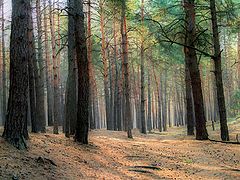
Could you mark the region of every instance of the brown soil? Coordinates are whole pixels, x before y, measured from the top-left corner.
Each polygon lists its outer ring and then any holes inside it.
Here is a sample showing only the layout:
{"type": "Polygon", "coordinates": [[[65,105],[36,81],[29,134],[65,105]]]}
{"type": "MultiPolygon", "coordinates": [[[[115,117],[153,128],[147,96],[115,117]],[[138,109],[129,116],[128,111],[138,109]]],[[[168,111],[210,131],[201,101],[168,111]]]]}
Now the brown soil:
{"type": "MultiPolygon", "coordinates": [[[[143,135],[134,130],[134,139],[130,140],[126,138],[126,133],[122,132],[115,132],[103,130],[90,131],[90,145],[84,145],[77,144],[70,139],[65,138],[63,134],[57,135],[49,134],[30,134],[29,148],[26,152],[17,150],[0,138],[0,180],[10,179],[45,180],[51,179],[57,180],[104,179],[165,179],[231,179],[235,180],[240,179],[240,145],[228,144],[205,141],[198,141],[191,137],[184,136],[185,132],[182,128],[170,128],[167,133],[161,133],[155,132],[148,135],[143,135]]],[[[230,124],[230,129],[231,139],[234,140],[237,133],[240,133],[240,122],[236,123],[230,124]]],[[[219,131],[209,132],[211,138],[217,139],[219,131]]]]}

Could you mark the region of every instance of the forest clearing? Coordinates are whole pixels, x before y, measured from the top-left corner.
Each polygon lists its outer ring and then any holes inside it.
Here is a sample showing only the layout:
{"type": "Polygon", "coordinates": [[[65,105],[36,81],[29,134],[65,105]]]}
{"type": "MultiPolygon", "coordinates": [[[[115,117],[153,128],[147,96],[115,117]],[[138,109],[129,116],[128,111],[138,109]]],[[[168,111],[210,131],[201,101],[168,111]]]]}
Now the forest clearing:
{"type": "MultiPolygon", "coordinates": [[[[136,129],[133,131],[134,139],[128,139],[124,132],[118,132],[102,130],[94,130],[90,132],[90,141],[89,145],[79,145],[64,137],[64,134],[54,135],[50,131],[46,134],[30,134],[29,147],[28,151],[24,152],[17,150],[11,146],[6,144],[3,139],[0,139],[0,179],[10,179],[14,177],[21,179],[30,179],[39,180],[46,179],[50,180],[61,179],[71,180],[88,179],[124,179],[180,179],[184,180],[191,179],[201,179],[205,180],[214,179],[221,179],[236,180],[240,178],[240,150],[239,145],[218,143],[209,141],[196,141],[193,136],[185,136],[184,128],[169,128],[169,131],[160,133],[156,131],[148,135],[144,135],[140,133],[136,129]]],[[[230,124],[231,131],[230,134],[230,139],[235,140],[237,134],[240,130],[240,119],[230,124]]],[[[219,139],[218,135],[219,131],[209,131],[211,139],[219,139]]]]}

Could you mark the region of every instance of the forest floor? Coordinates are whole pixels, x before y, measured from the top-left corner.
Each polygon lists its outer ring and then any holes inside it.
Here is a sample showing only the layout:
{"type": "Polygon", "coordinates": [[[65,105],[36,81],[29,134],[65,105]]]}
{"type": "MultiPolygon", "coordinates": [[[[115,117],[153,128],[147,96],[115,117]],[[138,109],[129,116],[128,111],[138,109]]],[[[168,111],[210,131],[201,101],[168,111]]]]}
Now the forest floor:
{"type": "MultiPolygon", "coordinates": [[[[168,132],[160,133],[156,131],[148,135],[143,135],[134,130],[134,139],[127,139],[125,132],[115,132],[103,130],[90,131],[90,145],[84,145],[77,144],[71,139],[65,138],[63,134],[58,135],[54,135],[50,133],[44,134],[30,134],[29,147],[28,151],[20,151],[15,149],[0,138],[0,180],[10,179],[45,180],[57,180],[104,179],[142,179],[185,179],[227,179],[240,180],[240,145],[228,144],[206,141],[198,141],[191,137],[186,137],[184,128],[169,128],[168,132]]],[[[231,140],[235,140],[236,134],[240,132],[240,119],[229,125],[231,140]]],[[[211,131],[209,126],[210,139],[219,139],[219,131],[211,131]]]]}

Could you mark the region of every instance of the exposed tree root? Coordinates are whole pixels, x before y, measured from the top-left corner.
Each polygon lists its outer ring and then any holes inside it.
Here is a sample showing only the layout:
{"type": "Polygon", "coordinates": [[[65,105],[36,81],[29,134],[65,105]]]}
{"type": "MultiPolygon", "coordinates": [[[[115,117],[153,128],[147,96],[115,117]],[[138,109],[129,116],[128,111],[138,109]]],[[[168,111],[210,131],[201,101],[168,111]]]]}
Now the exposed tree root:
{"type": "Polygon", "coordinates": [[[139,168],[148,169],[157,170],[161,170],[161,168],[153,166],[132,166],[129,168],[139,168]]]}
{"type": "Polygon", "coordinates": [[[216,142],[228,144],[240,144],[240,142],[228,141],[223,141],[208,139],[212,142],[216,142]]]}

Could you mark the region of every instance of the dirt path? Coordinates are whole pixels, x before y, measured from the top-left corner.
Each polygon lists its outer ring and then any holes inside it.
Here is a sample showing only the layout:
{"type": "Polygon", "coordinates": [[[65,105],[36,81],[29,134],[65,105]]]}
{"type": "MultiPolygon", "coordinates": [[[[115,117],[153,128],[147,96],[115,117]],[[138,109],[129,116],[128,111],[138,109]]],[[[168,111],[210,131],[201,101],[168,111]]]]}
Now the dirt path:
{"type": "MultiPolygon", "coordinates": [[[[197,141],[192,137],[187,137],[183,136],[183,129],[179,128],[171,128],[168,133],[154,133],[147,136],[134,132],[135,138],[132,140],[127,139],[125,132],[112,132],[100,130],[90,132],[90,145],[85,146],[74,143],[73,140],[66,139],[63,134],[59,135],[45,134],[30,134],[29,151],[18,151],[9,145],[0,138],[0,180],[10,179],[15,178],[31,180],[46,179],[63,180],[67,179],[71,180],[88,179],[179,179],[231,179],[236,180],[240,179],[240,145],[236,145],[217,143],[206,141],[197,141]]],[[[232,137],[240,130],[239,124],[233,124],[231,133],[232,137]]],[[[217,138],[213,132],[211,138],[217,138]]]]}

